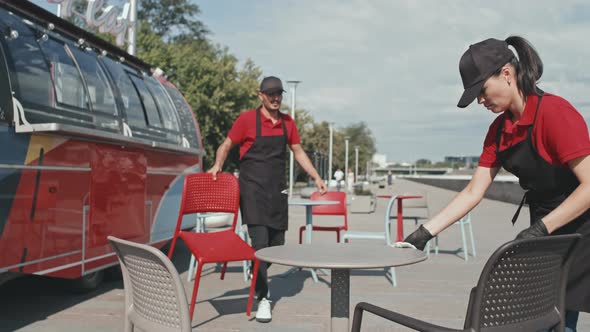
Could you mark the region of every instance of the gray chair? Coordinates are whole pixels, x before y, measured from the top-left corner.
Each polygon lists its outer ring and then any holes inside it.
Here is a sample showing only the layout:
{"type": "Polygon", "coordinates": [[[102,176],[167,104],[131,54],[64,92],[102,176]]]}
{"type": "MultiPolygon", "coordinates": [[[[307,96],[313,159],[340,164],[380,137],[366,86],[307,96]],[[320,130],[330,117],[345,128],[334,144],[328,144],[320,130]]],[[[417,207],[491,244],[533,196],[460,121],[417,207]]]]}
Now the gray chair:
{"type": "Polygon", "coordinates": [[[493,253],[483,269],[476,287],[471,290],[468,307],[463,330],[442,327],[407,316],[364,302],[359,303],[355,308],[352,331],[356,332],[360,331],[363,311],[367,311],[389,320],[418,331],[445,332],[457,331],[470,332],[487,331],[491,332],[510,331],[540,331],[555,328],[557,332],[565,329],[565,293],[568,272],[576,245],[581,236],[577,234],[570,234],[511,241],[503,245],[493,253]]]}
{"type": "MultiPolygon", "coordinates": [[[[416,227],[420,224],[430,219],[430,210],[428,204],[428,196],[427,192],[421,192],[417,194],[422,196],[422,198],[405,200],[403,204],[404,210],[403,220],[413,220],[416,227]]],[[[453,224],[460,226],[462,241],[461,251],[463,251],[465,261],[468,261],[469,251],[466,235],[469,235],[471,247],[471,253],[474,258],[476,255],[475,246],[471,220],[471,212],[453,224]]],[[[434,248],[435,254],[439,254],[439,240],[438,235],[428,242],[425,251],[429,257],[431,249],[430,248],[431,244],[434,240],[434,248]]]]}
{"type": "Polygon", "coordinates": [[[187,299],[178,272],[167,256],[157,249],[150,246],[124,240],[112,236],[108,236],[109,241],[118,256],[123,276],[125,292],[125,332],[132,332],[136,327],[146,332],[155,331],[170,332],[175,331],[188,332],[192,331],[187,299]]]}
{"type": "Polygon", "coordinates": [[[472,226],[471,219],[471,212],[470,212],[458,221],[453,224],[461,226],[460,227],[462,239],[462,249],[464,256],[464,260],[468,262],[469,250],[466,239],[466,232],[468,232],[470,238],[471,250],[471,256],[476,257],[475,245],[472,226]]]}
{"type": "MultiPolygon", "coordinates": [[[[390,232],[391,220],[395,218],[391,216],[391,212],[396,201],[397,196],[394,196],[389,199],[384,218],[384,227],[383,231],[376,232],[362,231],[346,231],[341,237],[341,243],[352,240],[356,239],[373,240],[383,241],[385,245],[392,245],[393,243],[390,232]]],[[[397,286],[395,271],[395,267],[390,267],[385,269],[385,275],[389,280],[394,288],[397,286]]]]}
{"type": "MultiPolygon", "coordinates": [[[[462,247],[460,248],[464,255],[464,260],[468,261],[469,252],[469,248],[467,244],[466,236],[469,235],[471,247],[471,255],[476,258],[476,252],[473,231],[471,220],[471,211],[452,225],[460,226],[461,235],[462,239],[462,247]]],[[[438,235],[433,239],[435,242],[435,254],[438,254],[439,250],[439,244],[438,235]]],[[[430,250],[430,245],[432,240],[427,243],[425,250],[429,256],[430,250]]]]}

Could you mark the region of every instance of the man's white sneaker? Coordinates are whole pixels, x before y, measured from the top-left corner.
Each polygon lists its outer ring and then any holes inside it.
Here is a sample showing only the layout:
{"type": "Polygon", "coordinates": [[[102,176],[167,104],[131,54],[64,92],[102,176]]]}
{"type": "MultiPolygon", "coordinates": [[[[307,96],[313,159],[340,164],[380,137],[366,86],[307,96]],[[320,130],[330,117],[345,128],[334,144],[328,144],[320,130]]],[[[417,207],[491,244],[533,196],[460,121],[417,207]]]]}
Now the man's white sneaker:
{"type": "Polygon", "coordinates": [[[271,302],[266,298],[264,298],[259,301],[256,316],[256,321],[263,323],[267,323],[271,321],[272,320],[271,309],[271,302]]]}

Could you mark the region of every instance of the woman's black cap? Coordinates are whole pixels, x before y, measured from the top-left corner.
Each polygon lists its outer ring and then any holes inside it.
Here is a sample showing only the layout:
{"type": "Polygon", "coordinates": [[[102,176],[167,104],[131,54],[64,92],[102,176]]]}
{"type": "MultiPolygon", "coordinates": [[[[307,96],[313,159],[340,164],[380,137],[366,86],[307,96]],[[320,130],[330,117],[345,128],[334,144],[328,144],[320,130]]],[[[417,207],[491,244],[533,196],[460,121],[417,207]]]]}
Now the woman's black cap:
{"type": "Polygon", "coordinates": [[[457,105],[458,107],[463,108],[467,107],[480,93],[484,83],[497,70],[509,62],[514,57],[514,53],[508,48],[508,44],[502,40],[490,38],[470,46],[460,59],[459,68],[464,88],[465,89],[457,105]]]}

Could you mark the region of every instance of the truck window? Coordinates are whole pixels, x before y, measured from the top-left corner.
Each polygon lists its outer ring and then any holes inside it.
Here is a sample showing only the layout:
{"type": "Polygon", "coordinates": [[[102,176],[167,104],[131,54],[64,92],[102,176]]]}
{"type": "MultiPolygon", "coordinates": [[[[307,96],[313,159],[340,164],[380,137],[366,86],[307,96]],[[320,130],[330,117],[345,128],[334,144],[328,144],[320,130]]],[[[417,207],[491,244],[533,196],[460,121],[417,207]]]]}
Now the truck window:
{"type": "Polygon", "coordinates": [[[23,23],[21,19],[3,10],[0,10],[0,26],[4,30],[12,29],[18,32],[18,38],[2,38],[6,46],[5,49],[10,57],[14,66],[13,87],[16,91],[16,95],[25,105],[27,103],[52,107],[54,104],[54,100],[53,96],[54,92],[50,76],[49,68],[46,62],[35,37],[32,31],[23,23]]]}
{"type": "Polygon", "coordinates": [[[130,77],[141,98],[144,107],[146,112],[148,124],[149,126],[162,128],[162,122],[159,115],[157,107],[152,95],[147,88],[143,79],[133,74],[129,74],[129,78],[130,77]]]}
{"type": "Polygon", "coordinates": [[[88,104],[88,99],[81,76],[71,57],[67,53],[64,44],[51,38],[41,43],[41,47],[49,63],[50,72],[54,80],[55,90],[55,95],[58,103],[84,109],[89,109],[88,104]]]}
{"type": "Polygon", "coordinates": [[[160,83],[153,77],[150,77],[145,79],[146,84],[149,89],[153,95],[159,108],[161,117],[162,117],[164,128],[175,131],[179,131],[179,127],[174,108],[167,94],[164,90],[160,83]]]}
{"type": "Polygon", "coordinates": [[[78,64],[86,82],[91,103],[94,110],[111,114],[116,116],[118,114],[115,103],[113,91],[103,70],[99,64],[96,55],[93,53],[72,47],[70,49],[78,64]]]}
{"type": "Polygon", "coordinates": [[[198,133],[196,128],[191,109],[185,101],[179,91],[172,87],[166,85],[166,89],[170,96],[177,110],[180,121],[181,128],[184,135],[189,141],[192,148],[201,148],[198,146],[199,142],[198,133]]]}
{"type": "Polygon", "coordinates": [[[105,56],[102,60],[110,74],[115,85],[118,89],[122,100],[123,108],[127,122],[130,126],[141,127],[147,127],[147,121],[140,97],[125,69],[124,66],[105,56]]]}

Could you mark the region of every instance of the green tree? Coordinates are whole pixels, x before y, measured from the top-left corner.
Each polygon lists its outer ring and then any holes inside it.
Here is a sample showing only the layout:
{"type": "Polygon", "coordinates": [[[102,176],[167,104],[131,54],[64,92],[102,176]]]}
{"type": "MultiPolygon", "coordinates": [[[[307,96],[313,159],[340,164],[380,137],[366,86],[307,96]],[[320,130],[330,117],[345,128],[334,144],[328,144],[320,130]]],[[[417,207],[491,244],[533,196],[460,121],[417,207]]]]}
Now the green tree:
{"type": "Polygon", "coordinates": [[[430,167],[432,166],[432,162],[428,159],[421,158],[423,159],[419,159],[415,162],[417,167],[430,167]]]}
{"type": "MultiPolygon", "coordinates": [[[[203,143],[206,153],[204,160],[205,168],[210,167],[214,161],[215,151],[225,138],[233,123],[241,111],[255,107],[257,100],[256,92],[258,85],[258,78],[261,74],[260,70],[250,61],[246,62],[242,70],[237,70],[237,59],[228,52],[227,48],[217,48],[203,41],[185,41],[173,43],[174,51],[171,55],[170,71],[172,75],[172,81],[177,84],[184,94],[193,109],[201,129],[203,143]]],[[[226,162],[226,170],[231,170],[237,167],[236,154],[226,162]]]]}
{"type": "Polygon", "coordinates": [[[192,3],[188,0],[139,0],[138,16],[138,20],[147,23],[155,34],[166,39],[171,38],[180,38],[198,40],[205,39],[206,34],[209,32],[205,25],[197,18],[200,13],[198,5],[192,3]]]}
{"type": "MultiPolygon", "coordinates": [[[[359,169],[359,173],[364,173],[366,168],[367,161],[371,160],[376,151],[376,146],[375,139],[368,125],[364,122],[357,122],[342,129],[341,131],[343,142],[346,136],[349,140],[349,152],[348,157],[349,163],[349,167],[354,170],[355,162],[355,148],[358,147],[359,155],[358,163],[359,169]]],[[[342,156],[344,156],[344,142],[342,144],[342,156]]],[[[342,157],[342,165],[344,165],[344,157],[342,157]]]]}

